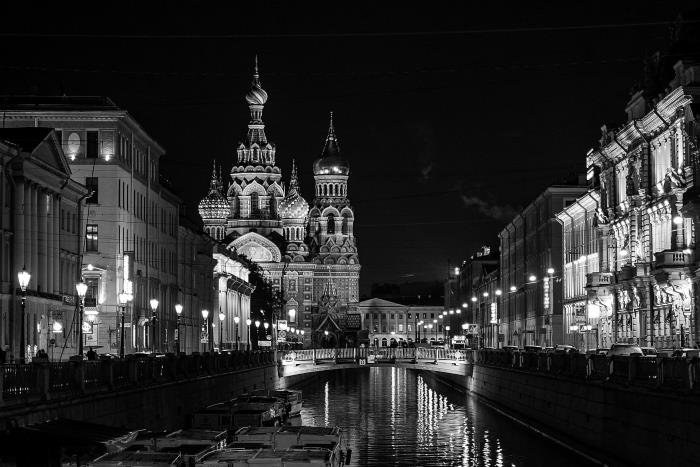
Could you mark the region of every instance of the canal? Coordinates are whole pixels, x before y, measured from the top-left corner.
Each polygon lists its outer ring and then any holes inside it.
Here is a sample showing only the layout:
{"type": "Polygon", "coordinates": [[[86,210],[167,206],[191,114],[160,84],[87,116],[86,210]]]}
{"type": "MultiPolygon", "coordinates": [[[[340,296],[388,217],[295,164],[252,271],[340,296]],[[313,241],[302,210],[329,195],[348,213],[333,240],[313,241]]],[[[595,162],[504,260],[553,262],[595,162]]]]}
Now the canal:
{"type": "Polygon", "coordinates": [[[575,454],[510,420],[470,395],[465,395],[439,383],[429,382],[416,372],[404,368],[374,367],[340,371],[327,371],[295,387],[303,390],[304,402],[301,418],[303,425],[322,426],[340,426],[352,454],[350,465],[357,466],[502,466],[588,466],[593,465],[575,454]]]}

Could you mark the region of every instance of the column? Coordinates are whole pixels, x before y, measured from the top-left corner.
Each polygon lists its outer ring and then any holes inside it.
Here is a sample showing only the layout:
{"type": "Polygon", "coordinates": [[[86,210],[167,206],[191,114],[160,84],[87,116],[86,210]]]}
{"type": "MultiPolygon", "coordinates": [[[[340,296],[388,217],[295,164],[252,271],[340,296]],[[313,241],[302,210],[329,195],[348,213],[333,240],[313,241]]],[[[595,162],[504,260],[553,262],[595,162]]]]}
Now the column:
{"type": "Polygon", "coordinates": [[[60,219],[60,198],[57,196],[53,196],[53,223],[54,225],[53,230],[54,234],[51,240],[54,244],[53,283],[53,292],[58,294],[62,291],[60,281],[61,276],[60,273],[60,219]]]}
{"type": "Polygon", "coordinates": [[[47,195],[42,189],[36,189],[37,205],[37,236],[36,236],[38,256],[38,262],[37,289],[45,292],[49,292],[48,281],[48,250],[47,227],[48,220],[47,217],[47,195]]]}
{"type": "Polygon", "coordinates": [[[24,213],[23,212],[24,220],[24,256],[22,264],[18,264],[17,268],[21,267],[32,268],[32,231],[31,218],[35,215],[32,203],[31,202],[31,189],[29,181],[25,181],[23,184],[24,197],[23,195],[24,213]]]}
{"type": "Polygon", "coordinates": [[[27,234],[26,229],[25,222],[27,218],[27,206],[25,202],[25,183],[19,180],[15,186],[14,221],[14,241],[12,247],[14,251],[14,263],[17,271],[9,271],[14,289],[17,285],[15,281],[16,275],[25,264],[26,245],[25,243],[27,234]]]}
{"type": "Polygon", "coordinates": [[[57,252],[54,245],[54,238],[56,234],[54,230],[54,221],[56,217],[56,214],[54,210],[54,198],[53,194],[46,193],[46,199],[47,213],[46,217],[47,223],[47,235],[46,239],[47,245],[47,279],[46,290],[50,293],[56,293],[54,285],[54,265],[57,259],[57,252]]]}
{"type": "Polygon", "coordinates": [[[30,228],[31,254],[30,259],[32,264],[30,272],[33,278],[37,278],[32,289],[38,290],[38,285],[40,284],[39,277],[40,277],[39,270],[40,265],[39,258],[39,247],[38,234],[39,230],[38,226],[40,213],[38,207],[38,192],[36,186],[31,186],[29,190],[30,196],[31,211],[30,222],[30,228]]]}

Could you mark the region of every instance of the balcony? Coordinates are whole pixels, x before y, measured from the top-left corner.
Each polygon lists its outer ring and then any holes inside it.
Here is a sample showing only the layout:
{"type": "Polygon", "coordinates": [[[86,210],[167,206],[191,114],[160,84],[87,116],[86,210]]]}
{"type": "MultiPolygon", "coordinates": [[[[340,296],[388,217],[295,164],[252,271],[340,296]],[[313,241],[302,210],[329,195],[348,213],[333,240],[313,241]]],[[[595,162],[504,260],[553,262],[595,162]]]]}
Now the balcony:
{"type": "Polygon", "coordinates": [[[668,250],[660,252],[654,254],[655,258],[655,268],[674,269],[678,269],[688,267],[691,265],[692,257],[692,253],[685,253],[682,251],[675,251],[668,250]]]}
{"type": "Polygon", "coordinates": [[[612,285],[613,281],[613,274],[609,272],[593,272],[588,274],[587,275],[587,288],[604,287],[608,287],[612,285]]]}

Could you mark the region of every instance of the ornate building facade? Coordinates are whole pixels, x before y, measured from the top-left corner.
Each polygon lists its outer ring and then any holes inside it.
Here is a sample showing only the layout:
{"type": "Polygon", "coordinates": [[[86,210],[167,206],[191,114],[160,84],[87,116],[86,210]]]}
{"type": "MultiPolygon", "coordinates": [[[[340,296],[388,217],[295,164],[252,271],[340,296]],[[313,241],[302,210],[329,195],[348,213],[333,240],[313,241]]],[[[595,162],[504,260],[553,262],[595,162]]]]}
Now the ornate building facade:
{"type": "Polygon", "coordinates": [[[302,195],[294,160],[287,190],[282,182],[282,171],[277,164],[275,144],[268,141],[262,116],[268,95],[261,85],[256,61],[251,89],[245,97],[251,115],[245,139],[236,148],[236,159],[230,171],[231,179],[226,188],[220,175],[213,171],[209,192],[200,204],[200,211],[207,233],[216,239],[226,242],[229,248],[259,264],[275,290],[282,292],[284,303],[284,317],[294,328],[304,330],[304,339],[308,342],[319,332],[326,330],[337,340],[341,340],[342,329],[321,329],[328,321],[327,316],[335,316],[334,322],[342,322],[341,315],[356,311],[359,294],[359,279],[360,267],[353,229],[354,215],[348,196],[349,162],[342,157],[332,118],[321,156],[314,161],[315,197],[309,204],[302,195]]]}
{"type": "Polygon", "coordinates": [[[694,185],[698,166],[697,131],[697,108],[699,67],[696,63],[679,61],[673,66],[674,76],[663,95],[652,101],[641,91],[633,95],[627,106],[628,121],[620,130],[608,131],[604,126],[599,148],[590,152],[587,157],[589,178],[600,191],[600,203],[596,218],[601,237],[600,256],[600,271],[614,275],[614,281],[602,274],[589,275],[588,286],[612,297],[610,306],[595,311],[609,326],[616,340],[663,348],[695,345],[698,339],[697,316],[697,281],[696,244],[694,222],[697,218],[697,189],[694,185]]]}

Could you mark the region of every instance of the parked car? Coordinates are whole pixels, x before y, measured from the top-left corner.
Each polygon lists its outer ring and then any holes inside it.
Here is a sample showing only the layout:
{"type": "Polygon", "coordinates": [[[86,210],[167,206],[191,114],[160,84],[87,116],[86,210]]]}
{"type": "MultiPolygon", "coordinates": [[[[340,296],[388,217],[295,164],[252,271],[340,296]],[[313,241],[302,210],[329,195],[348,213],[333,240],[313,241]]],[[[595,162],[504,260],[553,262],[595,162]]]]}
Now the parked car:
{"type": "Polygon", "coordinates": [[[508,352],[516,352],[520,350],[517,346],[511,345],[505,345],[507,346],[503,346],[502,349],[508,352]]]}
{"type": "Polygon", "coordinates": [[[607,353],[607,357],[625,356],[638,355],[643,356],[644,354],[640,346],[636,344],[620,343],[615,343],[607,353]]]}
{"type": "Polygon", "coordinates": [[[543,351],[543,347],[542,346],[532,345],[525,345],[524,348],[525,352],[531,352],[538,353],[543,351]]]}
{"type": "Polygon", "coordinates": [[[567,354],[578,353],[578,349],[571,345],[568,345],[560,344],[553,347],[552,352],[557,353],[562,353],[567,354]]]}
{"type": "Polygon", "coordinates": [[[674,349],[672,356],[673,357],[689,358],[696,357],[700,356],[700,349],[690,348],[683,348],[681,349],[674,349]]]}
{"type": "Polygon", "coordinates": [[[649,357],[656,357],[658,354],[657,348],[653,347],[641,347],[644,356],[649,357]]]}

